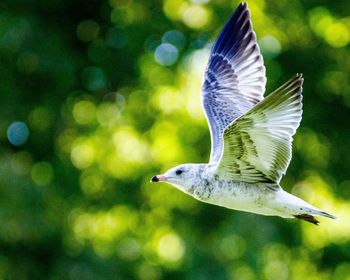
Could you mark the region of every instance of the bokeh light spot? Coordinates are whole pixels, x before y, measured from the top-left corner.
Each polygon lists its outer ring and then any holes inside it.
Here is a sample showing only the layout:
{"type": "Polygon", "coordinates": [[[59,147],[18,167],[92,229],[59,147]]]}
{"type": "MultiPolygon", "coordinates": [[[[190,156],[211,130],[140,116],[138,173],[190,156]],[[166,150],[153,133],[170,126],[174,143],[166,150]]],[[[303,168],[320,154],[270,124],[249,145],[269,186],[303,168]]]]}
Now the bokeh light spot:
{"type": "Polygon", "coordinates": [[[182,94],[175,88],[163,86],[157,87],[157,88],[155,92],[152,96],[153,101],[157,107],[165,113],[171,113],[176,110],[180,111],[185,105],[185,101],[182,94]]]}
{"type": "Polygon", "coordinates": [[[182,10],[188,6],[188,3],[183,0],[165,0],[163,6],[164,11],[167,16],[171,19],[176,20],[180,20],[181,18],[181,14],[182,10]]]}
{"type": "Polygon", "coordinates": [[[85,20],[81,22],[80,22],[77,28],[77,37],[83,42],[89,42],[94,40],[98,37],[100,30],[99,24],[92,20],[85,20]]]}
{"type": "Polygon", "coordinates": [[[333,19],[328,9],[324,7],[317,7],[313,9],[312,9],[309,14],[309,20],[311,29],[318,35],[322,37],[329,26],[333,23],[333,19]]]}
{"type": "Polygon", "coordinates": [[[54,174],[53,169],[50,163],[46,162],[42,161],[44,162],[39,162],[33,165],[31,172],[31,175],[33,182],[40,186],[46,186],[50,184],[52,182],[54,174]]]}
{"type": "Polygon", "coordinates": [[[137,273],[138,279],[143,280],[158,280],[162,279],[162,272],[158,266],[152,265],[148,263],[141,263],[137,270],[137,273]]]}
{"type": "Polygon", "coordinates": [[[174,45],[168,43],[164,43],[162,44],[156,48],[154,56],[156,61],[161,65],[166,66],[168,66],[173,65],[176,61],[179,55],[178,50],[174,45]]]}
{"type": "Polygon", "coordinates": [[[149,156],[148,155],[148,146],[140,137],[136,132],[130,129],[121,129],[113,134],[112,139],[113,137],[113,142],[117,151],[118,151],[118,155],[120,159],[126,162],[138,162],[143,163],[148,160],[149,156]]]}
{"type": "Polygon", "coordinates": [[[185,46],[186,40],[185,36],[180,32],[176,30],[170,30],[163,35],[162,40],[163,43],[167,43],[171,44],[175,46],[179,49],[181,49],[185,46]]]}
{"type": "Polygon", "coordinates": [[[218,245],[218,249],[217,252],[222,259],[229,260],[238,259],[244,254],[246,247],[245,240],[242,238],[238,236],[234,235],[228,235],[230,236],[225,236],[220,242],[218,245]]]}
{"type": "Polygon", "coordinates": [[[93,147],[87,143],[80,143],[82,144],[75,145],[72,150],[71,153],[71,159],[74,166],[80,169],[83,169],[89,167],[93,162],[95,158],[95,152],[93,147]]]}
{"type": "Polygon", "coordinates": [[[245,265],[241,265],[236,267],[232,273],[232,278],[230,279],[240,279],[249,280],[253,280],[257,279],[257,278],[250,266],[245,265]]]}
{"type": "Polygon", "coordinates": [[[73,229],[74,233],[78,239],[84,239],[91,240],[95,246],[94,247],[95,249],[99,247],[100,244],[104,244],[109,245],[109,250],[115,250],[114,246],[110,246],[108,242],[118,239],[122,233],[126,232],[130,228],[134,225],[137,219],[137,215],[130,209],[122,205],[119,205],[107,211],[102,210],[98,211],[89,213],[84,212],[80,213],[77,213],[73,219],[73,229]]]}
{"type": "Polygon", "coordinates": [[[204,72],[207,65],[210,52],[209,48],[205,48],[200,50],[195,51],[190,55],[192,56],[187,57],[188,66],[190,67],[192,72],[197,76],[202,76],[204,72]]]}
{"type": "Polygon", "coordinates": [[[183,256],[185,252],[185,248],[182,240],[177,234],[173,233],[169,233],[163,236],[162,236],[160,240],[159,241],[157,250],[160,257],[167,261],[172,262],[176,262],[180,260],[183,256]]]}
{"type": "Polygon", "coordinates": [[[328,92],[331,94],[340,94],[338,95],[344,94],[344,88],[348,88],[349,82],[348,75],[347,71],[326,71],[324,77],[322,81],[322,85],[326,90],[328,92]]]}
{"type": "Polygon", "coordinates": [[[278,259],[271,261],[266,265],[264,272],[265,272],[266,279],[275,280],[287,280],[288,278],[288,268],[285,263],[280,260],[276,260],[278,259]]]}
{"type": "Polygon", "coordinates": [[[117,248],[117,253],[122,259],[130,261],[134,261],[138,259],[140,257],[142,248],[137,240],[132,238],[124,238],[120,243],[117,248]]]}
{"type": "Polygon", "coordinates": [[[163,122],[159,122],[154,126],[152,130],[152,134],[154,138],[152,149],[153,155],[157,160],[159,162],[166,164],[170,162],[174,162],[181,159],[183,149],[180,145],[178,138],[176,136],[178,131],[178,127],[173,123],[163,122]]]}
{"type": "Polygon", "coordinates": [[[122,31],[115,28],[111,28],[107,33],[106,40],[106,44],[111,47],[114,48],[118,49],[122,48],[126,46],[128,42],[128,38],[126,34],[122,31]]]}
{"type": "Polygon", "coordinates": [[[210,20],[210,15],[208,11],[205,7],[198,5],[192,5],[185,9],[182,15],[182,18],[185,24],[190,27],[196,29],[198,29],[202,28],[208,24],[210,20]]]}
{"type": "Polygon", "coordinates": [[[83,100],[76,103],[73,108],[73,115],[75,120],[78,124],[85,125],[92,123],[95,119],[96,115],[96,109],[95,104],[90,101],[86,100],[83,100]]]}
{"type": "Polygon", "coordinates": [[[116,124],[116,123],[120,117],[120,112],[117,107],[116,104],[110,103],[103,103],[98,106],[96,116],[98,121],[101,126],[110,126],[110,127],[116,124]]]}
{"type": "Polygon", "coordinates": [[[43,107],[37,107],[32,111],[31,111],[28,118],[30,127],[36,130],[43,131],[47,130],[52,124],[53,120],[53,117],[52,112],[50,112],[47,108],[43,107]]]}
{"type": "Polygon", "coordinates": [[[24,144],[28,139],[29,135],[29,130],[27,126],[24,122],[22,122],[16,121],[18,122],[14,122],[8,127],[7,132],[7,136],[10,143],[15,146],[19,146],[24,144]]]}
{"type": "Polygon", "coordinates": [[[80,180],[80,184],[84,193],[91,196],[94,196],[98,194],[103,190],[104,184],[104,179],[102,173],[97,170],[91,170],[89,169],[84,171],[81,175],[80,180]]]}
{"type": "Polygon", "coordinates": [[[11,14],[7,13],[3,13],[1,16],[1,26],[0,30],[1,34],[0,39],[0,43],[2,47],[11,52],[16,52],[23,44],[26,39],[30,33],[31,29],[31,25],[29,21],[24,16],[11,19],[11,17],[9,18],[7,17],[11,14]]]}
{"type": "Polygon", "coordinates": [[[327,27],[325,34],[325,39],[329,45],[330,45],[337,48],[346,46],[349,42],[350,38],[349,30],[348,30],[346,25],[342,23],[338,22],[336,22],[327,27]]]}
{"type": "Polygon", "coordinates": [[[28,174],[30,171],[32,166],[32,162],[33,160],[31,154],[25,151],[21,151],[12,155],[10,162],[10,165],[15,174],[22,176],[28,174]]]}
{"type": "Polygon", "coordinates": [[[85,87],[90,90],[94,91],[103,89],[105,87],[106,83],[106,78],[104,73],[101,68],[95,67],[88,67],[83,70],[82,75],[82,81],[85,87]]]}
{"type": "Polygon", "coordinates": [[[266,35],[268,36],[265,36],[259,40],[259,45],[261,49],[263,55],[268,58],[274,58],[278,56],[280,54],[281,50],[281,45],[279,41],[274,37],[270,35],[266,35]]]}

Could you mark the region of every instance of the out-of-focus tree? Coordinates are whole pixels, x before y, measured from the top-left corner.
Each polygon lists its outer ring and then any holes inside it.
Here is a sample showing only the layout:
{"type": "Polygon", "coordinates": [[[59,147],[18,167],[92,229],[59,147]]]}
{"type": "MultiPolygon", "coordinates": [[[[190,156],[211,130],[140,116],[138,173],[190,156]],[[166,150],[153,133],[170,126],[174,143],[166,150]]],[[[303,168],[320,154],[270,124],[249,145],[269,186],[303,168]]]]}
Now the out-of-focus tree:
{"type": "Polygon", "coordinates": [[[201,203],[165,184],[149,185],[150,176],[182,162],[207,162],[209,154],[210,136],[200,103],[201,80],[211,45],[238,2],[225,0],[178,0],[150,1],[130,0],[88,1],[74,0],[36,1],[2,0],[0,4],[0,242],[0,277],[4,279],[266,279],[349,279],[350,271],[350,176],[350,127],[348,122],[350,115],[349,71],[350,67],[350,3],[346,1],[249,1],[253,23],[264,57],[268,76],[267,93],[297,73],[302,72],[305,76],[303,121],[294,141],[293,161],[281,185],[295,194],[339,217],[336,221],[323,219],[319,226],[273,217],[266,217],[243,213],[201,203]]]}

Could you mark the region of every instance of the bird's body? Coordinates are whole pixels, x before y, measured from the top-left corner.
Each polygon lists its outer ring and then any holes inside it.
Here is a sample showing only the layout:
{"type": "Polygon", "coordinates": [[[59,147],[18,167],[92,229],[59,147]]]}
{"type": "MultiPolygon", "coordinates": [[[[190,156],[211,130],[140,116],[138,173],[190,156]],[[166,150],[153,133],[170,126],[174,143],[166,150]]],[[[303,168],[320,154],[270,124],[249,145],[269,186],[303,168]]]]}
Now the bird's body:
{"type": "Polygon", "coordinates": [[[263,183],[251,183],[221,178],[215,171],[215,165],[205,164],[201,165],[198,165],[198,173],[189,183],[188,188],[182,190],[197,199],[204,202],[221,206],[232,209],[266,215],[274,215],[272,209],[268,204],[271,199],[275,197],[281,188],[277,185],[273,183],[269,184],[263,183]]]}
{"type": "Polygon", "coordinates": [[[280,181],[287,169],[291,159],[292,137],[295,133],[300,123],[302,114],[302,87],[303,79],[301,73],[295,76],[265,98],[263,97],[266,82],[265,69],[250,19],[250,14],[246,4],[240,4],[221,32],[212,49],[205,75],[202,92],[202,103],[208,122],[211,134],[211,149],[210,160],[208,164],[185,164],[171,169],[162,175],[154,176],[151,181],[155,182],[162,181],[172,184],[182,191],[201,201],[237,210],[272,216],[272,215],[288,218],[299,218],[315,224],[319,223],[313,216],[324,216],[330,218],[335,217],[318,209],[299,198],[284,191],[280,186],[280,181]]]}
{"type": "MultiPolygon", "coordinates": [[[[216,165],[210,164],[190,164],[194,174],[185,184],[179,185],[173,182],[173,185],[186,193],[203,202],[220,206],[235,210],[249,212],[269,216],[279,216],[285,218],[302,218],[304,214],[309,218],[314,215],[335,218],[331,215],[318,209],[299,198],[285,191],[276,183],[252,183],[222,178],[216,171],[216,165]]],[[[313,223],[317,223],[316,219],[312,219],[313,223]]]]}

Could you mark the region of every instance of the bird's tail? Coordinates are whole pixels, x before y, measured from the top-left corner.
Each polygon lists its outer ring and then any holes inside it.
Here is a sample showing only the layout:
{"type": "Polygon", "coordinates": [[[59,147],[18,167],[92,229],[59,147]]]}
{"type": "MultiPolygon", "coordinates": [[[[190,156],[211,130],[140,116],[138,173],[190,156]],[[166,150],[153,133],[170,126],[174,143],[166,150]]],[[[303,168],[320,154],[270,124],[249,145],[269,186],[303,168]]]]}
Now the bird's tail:
{"type": "Polygon", "coordinates": [[[283,203],[286,207],[287,208],[290,215],[295,218],[307,221],[316,225],[320,222],[314,217],[320,216],[327,217],[327,218],[336,219],[336,217],[330,214],[315,207],[301,199],[291,194],[284,191],[283,191],[278,194],[280,194],[279,198],[282,199],[283,203]]]}

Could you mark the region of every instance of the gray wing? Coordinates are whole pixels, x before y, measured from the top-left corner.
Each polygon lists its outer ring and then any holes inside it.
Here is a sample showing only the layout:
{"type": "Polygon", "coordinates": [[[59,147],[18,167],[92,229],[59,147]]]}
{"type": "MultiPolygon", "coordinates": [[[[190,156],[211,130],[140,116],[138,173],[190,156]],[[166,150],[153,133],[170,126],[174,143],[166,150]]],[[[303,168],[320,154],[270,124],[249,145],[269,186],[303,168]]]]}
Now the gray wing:
{"type": "Polygon", "coordinates": [[[241,3],[224,27],[214,45],[213,46],[205,75],[205,79],[202,90],[202,100],[204,109],[210,129],[211,135],[211,148],[210,163],[214,163],[219,160],[222,152],[222,134],[227,125],[246,112],[257,103],[262,100],[266,82],[265,69],[260,51],[256,41],[256,36],[253,30],[249,11],[246,3],[241,3]]]}
{"type": "Polygon", "coordinates": [[[300,123],[302,114],[302,95],[301,97],[303,79],[301,75],[297,75],[268,96],[248,112],[231,124],[225,129],[223,137],[224,143],[224,147],[222,156],[217,166],[216,172],[223,177],[235,180],[254,183],[255,182],[279,182],[286,171],[291,159],[292,141],[292,137],[300,123]]]}

